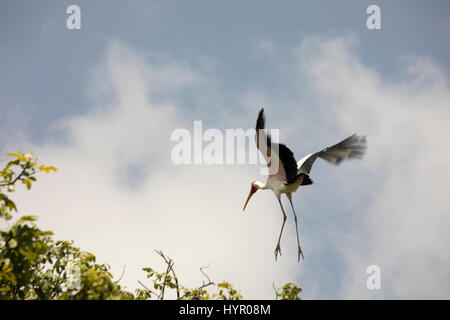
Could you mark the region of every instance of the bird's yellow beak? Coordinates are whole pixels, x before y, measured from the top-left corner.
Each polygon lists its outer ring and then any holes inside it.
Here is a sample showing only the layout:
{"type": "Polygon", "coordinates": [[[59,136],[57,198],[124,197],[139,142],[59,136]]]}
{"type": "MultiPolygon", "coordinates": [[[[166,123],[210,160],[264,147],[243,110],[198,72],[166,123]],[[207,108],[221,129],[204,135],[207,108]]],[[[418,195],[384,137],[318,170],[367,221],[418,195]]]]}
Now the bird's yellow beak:
{"type": "Polygon", "coordinates": [[[257,190],[254,186],[253,188],[253,185],[252,185],[246,201],[244,207],[243,206],[243,211],[245,211],[245,209],[249,201],[252,196],[257,190]]]}

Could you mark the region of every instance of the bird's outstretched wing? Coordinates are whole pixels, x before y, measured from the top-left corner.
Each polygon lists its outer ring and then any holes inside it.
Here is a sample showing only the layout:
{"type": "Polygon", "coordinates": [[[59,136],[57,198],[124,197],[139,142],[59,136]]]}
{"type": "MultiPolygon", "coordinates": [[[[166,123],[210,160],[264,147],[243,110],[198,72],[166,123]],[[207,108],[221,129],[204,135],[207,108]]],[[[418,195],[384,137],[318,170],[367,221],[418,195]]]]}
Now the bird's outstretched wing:
{"type": "Polygon", "coordinates": [[[332,146],[315,153],[307,155],[297,162],[298,173],[309,174],[313,164],[317,158],[321,158],[333,164],[337,165],[342,161],[346,159],[350,159],[354,158],[358,159],[362,159],[366,152],[367,146],[367,141],[365,136],[358,136],[356,133],[351,136],[340,142],[332,146]]]}
{"type": "Polygon", "coordinates": [[[267,161],[267,156],[270,156],[271,139],[270,136],[265,129],[265,123],[264,108],[262,108],[259,113],[258,116],[256,124],[256,137],[255,135],[256,143],[257,147],[266,159],[267,161]]]}
{"type": "Polygon", "coordinates": [[[269,166],[274,157],[278,157],[279,168],[276,174],[270,176],[270,178],[284,182],[288,184],[294,182],[298,178],[297,165],[293,152],[288,147],[283,144],[272,143],[270,136],[265,130],[265,122],[264,109],[261,109],[258,116],[256,124],[256,146],[265,158],[269,166]]]}

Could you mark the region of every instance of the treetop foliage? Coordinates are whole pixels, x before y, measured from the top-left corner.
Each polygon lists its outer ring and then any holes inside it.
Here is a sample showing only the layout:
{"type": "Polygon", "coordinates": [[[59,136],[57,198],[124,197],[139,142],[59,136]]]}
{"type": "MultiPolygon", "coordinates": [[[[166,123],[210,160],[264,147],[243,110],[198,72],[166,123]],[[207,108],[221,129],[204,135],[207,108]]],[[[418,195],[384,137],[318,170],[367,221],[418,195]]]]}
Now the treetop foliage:
{"type": "MultiPolygon", "coordinates": [[[[242,299],[241,294],[228,282],[224,281],[217,284],[211,281],[202,268],[200,270],[207,280],[201,285],[192,289],[180,284],[174,269],[174,262],[161,251],[156,251],[164,261],[167,267],[162,273],[148,267],[142,269],[151,285],[139,281],[141,288],[136,289],[133,293],[126,290],[119,284],[120,278],[114,281],[109,265],[97,263],[95,255],[81,250],[71,241],[54,240],[52,231],[42,231],[36,224],[37,216],[21,216],[11,226],[11,221],[17,211],[16,203],[8,196],[14,192],[17,184],[22,183],[29,191],[36,180],[36,174],[40,172],[48,173],[57,171],[56,167],[39,164],[37,158],[31,153],[16,152],[7,155],[12,158],[0,172],[0,299],[87,299],[119,299],[123,300],[136,299],[141,300],[166,298],[168,290],[174,291],[178,300],[207,300],[211,299],[230,300],[242,299]]],[[[301,299],[298,297],[302,287],[289,283],[275,291],[277,299],[301,299]]]]}

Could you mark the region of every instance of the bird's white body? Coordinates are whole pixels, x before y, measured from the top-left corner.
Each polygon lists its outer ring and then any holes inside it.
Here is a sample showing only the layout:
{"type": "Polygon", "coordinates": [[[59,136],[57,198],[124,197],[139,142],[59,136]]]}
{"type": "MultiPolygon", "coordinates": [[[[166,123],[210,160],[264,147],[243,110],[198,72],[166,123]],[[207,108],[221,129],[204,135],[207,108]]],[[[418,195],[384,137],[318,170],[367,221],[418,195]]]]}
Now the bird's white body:
{"type": "Polygon", "coordinates": [[[279,199],[284,192],[286,194],[296,192],[299,187],[303,182],[303,178],[301,177],[294,183],[286,184],[286,179],[281,177],[277,175],[270,175],[265,183],[259,181],[255,181],[254,186],[259,189],[271,189],[279,199]]]}

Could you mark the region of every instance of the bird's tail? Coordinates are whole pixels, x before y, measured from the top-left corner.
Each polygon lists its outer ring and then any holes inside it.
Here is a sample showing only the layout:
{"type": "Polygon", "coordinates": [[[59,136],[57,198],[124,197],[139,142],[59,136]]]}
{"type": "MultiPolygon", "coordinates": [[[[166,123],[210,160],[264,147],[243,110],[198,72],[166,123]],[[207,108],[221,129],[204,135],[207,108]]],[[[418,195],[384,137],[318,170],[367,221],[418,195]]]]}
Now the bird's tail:
{"type": "Polygon", "coordinates": [[[358,159],[362,159],[366,153],[367,145],[367,141],[365,136],[358,136],[357,134],[353,134],[353,135],[338,143],[319,152],[317,156],[331,163],[335,164],[339,164],[342,160],[355,158],[358,159]]]}
{"type": "Polygon", "coordinates": [[[309,185],[313,184],[313,182],[309,176],[310,175],[307,175],[302,173],[299,175],[303,175],[304,176],[302,182],[301,186],[302,185],[309,185]]]}

